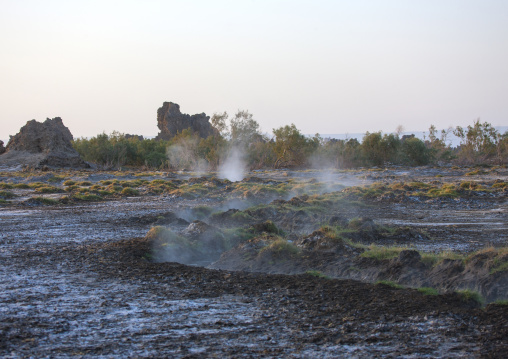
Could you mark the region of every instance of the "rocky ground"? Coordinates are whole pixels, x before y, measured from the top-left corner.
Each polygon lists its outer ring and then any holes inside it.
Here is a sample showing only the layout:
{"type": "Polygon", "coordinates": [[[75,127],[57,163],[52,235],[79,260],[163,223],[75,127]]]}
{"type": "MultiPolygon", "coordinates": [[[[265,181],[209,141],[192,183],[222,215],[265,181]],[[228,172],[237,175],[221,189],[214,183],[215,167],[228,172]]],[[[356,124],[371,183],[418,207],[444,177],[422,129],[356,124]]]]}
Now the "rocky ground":
{"type": "MultiPolygon", "coordinates": [[[[147,255],[152,249],[146,235],[153,225],[168,219],[168,211],[189,222],[195,219],[187,209],[205,204],[228,209],[222,196],[187,198],[171,195],[146,195],[96,202],[75,202],[46,206],[30,200],[30,189],[15,189],[16,199],[0,208],[0,275],[2,286],[0,299],[0,356],[7,357],[301,357],[331,358],[336,357],[506,357],[508,350],[507,305],[490,304],[482,308],[473,300],[452,292],[441,295],[424,295],[417,290],[351,280],[323,278],[308,274],[285,275],[211,269],[174,263],[154,263],[147,255]]],[[[457,249],[466,252],[490,246],[506,246],[506,195],[500,193],[465,199],[404,200],[400,198],[370,199],[368,206],[352,207],[349,217],[368,216],[380,224],[402,224],[426,231],[428,236],[439,240],[421,240],[416,243],[419,250],[457,249]]],[[[345,185],[388,181],[471,181],[465,170],[420,169],[418,171],[396,169],[389,171],[365,171],[335,173],[332,179],[345,185]]],[[[279,181],[295,178],[307,181],[320,174],[316,172],[259,172],[254,175],[264,180],[279,181]]],[[[506,180],[505,170],[501,169],[473,179],[484,181],[506,180]]],[[[4,183],[30,182],[26,177],[4,175],[4,183]]],[[[175,231],[186,228],[187,222],[172,222],[175,231]]],[[[95,181],[106,178],[101,174],[93,174],[84,179],[95,181]]],[[[307,228],[307,234],[318,228],[307,228]]],[[[30,180],[40,181],[42,175],[30,180]]]]}

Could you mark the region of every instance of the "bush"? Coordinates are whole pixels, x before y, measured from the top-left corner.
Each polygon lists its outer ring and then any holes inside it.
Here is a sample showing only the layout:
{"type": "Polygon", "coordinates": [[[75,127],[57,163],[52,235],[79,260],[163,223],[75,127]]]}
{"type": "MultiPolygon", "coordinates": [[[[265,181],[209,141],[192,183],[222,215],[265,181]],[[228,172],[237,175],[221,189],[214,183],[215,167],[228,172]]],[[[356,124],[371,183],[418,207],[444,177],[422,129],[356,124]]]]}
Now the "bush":
{"type": "Polygon", "coordinates": [[[410,165],[417,166],[426,165],[430,162],[431,156],[430,150],[426,147],[424,142],[419,139],[415,137],[413,137],[403,141],[402,146],[402,152],[403,162],[410,165]]]}

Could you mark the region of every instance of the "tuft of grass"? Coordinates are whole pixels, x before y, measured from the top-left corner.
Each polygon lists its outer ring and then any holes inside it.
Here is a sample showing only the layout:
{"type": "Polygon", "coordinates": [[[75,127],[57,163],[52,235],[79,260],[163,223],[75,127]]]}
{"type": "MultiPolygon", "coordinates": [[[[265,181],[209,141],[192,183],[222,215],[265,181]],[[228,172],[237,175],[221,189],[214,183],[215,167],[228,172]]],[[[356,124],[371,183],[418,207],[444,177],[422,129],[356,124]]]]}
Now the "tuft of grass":
{"type": "Polygon", "coordinates": [[[382,284],[380,285],[385,285],[393,288],[400,289],[404,288],[405,287],[395,282],[387,280],[381,280],[374,283],[377,285],[382,284]]]}
{"type": "Polygon", "coordinates": [[[35,189],[41,187],[46,187],[47,185],[46,183],[38,182],[33,182],[29,184],[28,184],[30,188],[34,188],[35,189]]]}
{"type": "Polygon", "coordinates": [[[93,194],[85,194],[77,193],[73,195],[72,194],[72,198],[79,201],[99,201],[103,200],[103,198],[97,195],[93,194]]]}
{"type": "Polygon", "coordinates": [[[48,182],[53,183],[60,182],[64,180],[66,178],[63,176],[54,176],[50,178],[49,177],[48,182]]]}
{"type": "Polygon", "coordinates": [[[31,187],[28,184],[24,183],[17,183],[19,184],[15,184],[14,183],[13,188],[18,189],[28,189],[31,187]]]}
{"type": "Polygon", "coordinates": [[[420,287],[422,288],[417,288],[418,291],[424,295],[430,295],[435,296],[433,295],[438,295],[439,293],[435,288],[429,287],[420,287]]]}
{"type": "Polygon", "coordinates": [[[372,244],[372,245],[367,246],[365,251],[359,257],[368,258],[372,258],[378,260],[383,260],[390,259],[398,257],[399,253],[403,250],[409,249],[406,247],[402,247],[380,246],[376,245],[372,244]]]}
{"type": "Polygon", "coordinates": [[[62,191],[63,190],[59,188],[54,186],[40,186],[42,187],[37,187],[35,190],[35,192],[40,193],[45,193],[49,194],[56,193],[61,193],[62,191]]]}
{"type": "Polygon", "coordinates": [[[457,290],[456,293],[458,293],[461,299],[462,300],[466,302],[472,300],[482,305],[485,303],[485,300],[479,292],[468,289],[463,289],[465,290],[457,290]]]}
{"type": "Polygon", "coordinates": [[[500,181],[502,182],[497,182],[492,185],[492,188],[495,188],[504,189],[508,187],[508,183],[506,182],[504,182],[500,181]]]}
{"type": "Polygon", "coordinates": [[[120,193],[123,189],[124,188],[120,186],[112,183],[106,187],[106,191],[113,193],[120,193]]]}
{"type": "Polygon", "coordinates": [[[34,201],[44,205],[55,205],[59,204],[59,201],[55,199],[43,197],[32,197],[31,199],[34,201]]]}
{"type": "Polygon", "coordinates": [[[17,196],[13,193],[9,191],[0,191],[0,198],[4,199],[4,200],[6,199],[10,199],[15,197],[17,196]]]}
{"type": "Polygon", "coordinates": [[[4,182],[0,183],[0,189],[11,189],[13,188],[13,184],[9,183],[2,183],[4,182]]]}
{"type": "Polygon", "coordinates": [[[330,279],[330,277],[324,274],[320,271],[316,270],[309,270],[304,273],[306,274],[315,277],[321,278],[330,279]]]}
{"type": "Polygon", "coordinates": [[[477,175],[486,174],[486,172],[482,170],[478,169],[473,171],[472,171],[465,174],[465,176],[472,176],[477,175]]]}
{"type": "Polygon", "coordinates": [[[266,252],[270,252],[278,257],[286,257],[295,256],[299,254],[300,250],[298,247],[284,239],[279,237],[267,246],[261,249],[260,253],[266,252]]]}
{"type": "Polygon", "coordinates": [[[437,265],[441,262],[446,259],[459,260],[465,260],[465,258],[462,254],[450,251],[444,251],[442,252],[436,253],[432,253],[426,252],[420,253],[421,255],[421,261],[426,264],[433,267],[437,265]]]}
{"type": "Polygon", "coordinates": [[[72,180],[65,180],[67,181],[63,182],[63,185],[66,186],[72,186],[76,185],[76,181],[72,180]]]}
{"type": "Polygon", "coordinates": [[[83,187],[87,187],[92,185],[92,182],[88,181],[79,181],[81,182],[76,182],[76,185],[83,186],[83,187]]]}
{"type": "Polygon", "coordinates": [[[498,305],[508,306],[508,300],[497,300],[492,303],[498,305]]]}
{"type": "Polygon", "coordinates": [[[127,196],[137,196],[141,193],[136,189],[131,187],[124,187],[121,192],[122,195],[127,196]]]}

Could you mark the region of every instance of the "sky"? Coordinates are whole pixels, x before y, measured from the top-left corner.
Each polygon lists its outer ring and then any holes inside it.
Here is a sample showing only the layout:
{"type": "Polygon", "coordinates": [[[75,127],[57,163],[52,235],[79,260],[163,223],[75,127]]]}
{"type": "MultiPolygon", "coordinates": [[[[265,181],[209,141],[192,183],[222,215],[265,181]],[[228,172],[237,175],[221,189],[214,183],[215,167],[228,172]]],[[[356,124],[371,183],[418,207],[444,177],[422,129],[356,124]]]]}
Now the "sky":
{"type": "Polygon", "coordinates": [[[156,112],[165,100],[178,103],[182,112],[192,114],[204,112],[208,115],[224,111],[233,114],[239,109],[251,112],[264,132],[293,123],[305,134],[358,133],[378,131],[391,134],[400,125],[407,131],[425,131],[432,124],[439,128],[472,125],[477,118],[497,126],[508,126],[508,0],[364,0],[344,1],[252,0],[118,1],[0,0],[0,139],[6,139],[32,118],[39,121],[59,116],[75,137],[88,137],[111,131],[149,136],[158,134],[156,112]]]}

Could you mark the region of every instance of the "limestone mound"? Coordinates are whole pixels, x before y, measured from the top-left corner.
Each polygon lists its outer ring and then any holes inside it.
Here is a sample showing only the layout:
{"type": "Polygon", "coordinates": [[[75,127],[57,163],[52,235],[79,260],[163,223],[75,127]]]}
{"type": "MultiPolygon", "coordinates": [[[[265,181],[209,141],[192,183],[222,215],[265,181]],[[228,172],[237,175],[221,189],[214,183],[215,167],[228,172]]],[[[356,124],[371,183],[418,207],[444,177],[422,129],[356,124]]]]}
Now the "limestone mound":
{"type": "Polygon", "coordinates": [[[89,168],[90,166],[80,158],[79,154],[72,146],[73,136],[60,117],[49,119],[41,123],[34,120],[29,121],[20,130],[16,135],[11,137],[4,152],[0,157],[0,166],[15,166],[39,168],[49,167],[58,168],[62,167],[81,168],[89,168]]]}
{"type": "Polygon", "coordinates": [[[177,133],[189,128],[196,133],[202,138],[206,138],[214,134],[217,130],[213,127],[209,121],[210,117],[204,113],[192,115],[184,114],[180,112],[180,107],[178,104],[170,102],[164,102],[157,112],[157,123],[160,131],[156,139],[163,140],[168,140],[174,137],[177,133]]]}

